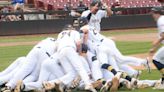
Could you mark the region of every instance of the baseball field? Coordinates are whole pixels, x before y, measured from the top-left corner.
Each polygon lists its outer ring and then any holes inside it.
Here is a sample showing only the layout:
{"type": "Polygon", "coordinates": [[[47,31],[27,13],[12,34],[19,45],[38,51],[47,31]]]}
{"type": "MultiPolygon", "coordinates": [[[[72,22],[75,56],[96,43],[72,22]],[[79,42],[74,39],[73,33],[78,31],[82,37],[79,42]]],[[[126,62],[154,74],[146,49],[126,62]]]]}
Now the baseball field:
{"type": "MultiPolygon", "coordinates": [[[[155,28],[148,28],[144,29],[132,29],[116,30],[104,31],[101,33],[108,37],[112,37],[115,41],[117,46],[121,52],[125,55],[129,55],[138,57],[145,58],[148,56],[148,52],[151,47],[151,44],[153,40],[157,39],[157,29],[155,28]]],[[[18,57],[25,56],[36,43],[43,39],[47,37],[55,37],[58,35],[56,34],[43,34],[41,35],[32,35],[14,36],[0,36],[0,71],[2,71],[9,65],[18,57]]],[[[150,79],[155,80],[153,79],[158,79],[160,78],[160,74],[155,68],[152,63],[152,71],[153,72],[149,73],[142,67],[136,67],[134,68],[142,70],[142,75],[141,73],[140,79],[146,79],[146,80],[150,79]]],[[[163,90],[155,90],[151,88],[147,88],[143,89],[138,89],[132,90],[122,89],[121,88],[119,92],[163,92],[163,90]]],[[[77,92],[77,90],[73,91],[76,92],[77,92]]]]}

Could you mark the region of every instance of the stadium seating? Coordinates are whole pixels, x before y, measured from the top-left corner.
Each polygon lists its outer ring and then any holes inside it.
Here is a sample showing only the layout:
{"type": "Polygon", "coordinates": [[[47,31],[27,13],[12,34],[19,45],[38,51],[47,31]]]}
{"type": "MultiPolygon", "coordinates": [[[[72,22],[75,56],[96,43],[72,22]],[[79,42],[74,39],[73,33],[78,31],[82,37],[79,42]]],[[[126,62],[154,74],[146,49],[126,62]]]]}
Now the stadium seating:
{"type": "MultiPolygon", "coordinates": [[[[47,10],[60,10],[64,8],[64,6],[67,2],[71,2],[72,7],[75,8],[77,7],[78,3],[79,0],[26,0],[29,1],[35,1],[35,5],[37,8],[41,8],[47,10]]],[[[160,6],[162,5],[156,0],[119,0],[120,2],[120,7],[127,8],[145,7],[149,7],[160,6]]],[[[106,3],[110,6],[112,6],[115,2],[117,0],[101,0],[106,3]]],[[[92,0],[83,0],[83,1],[86,6],[90,6],[88,5],[90,4],[92,0]]],[[[146,10],[140,10],[142,11],[137,11],[141,13],[146,13],[146,10]]],[[[128,12],[124,11],[125,14],[128,12]]]]}

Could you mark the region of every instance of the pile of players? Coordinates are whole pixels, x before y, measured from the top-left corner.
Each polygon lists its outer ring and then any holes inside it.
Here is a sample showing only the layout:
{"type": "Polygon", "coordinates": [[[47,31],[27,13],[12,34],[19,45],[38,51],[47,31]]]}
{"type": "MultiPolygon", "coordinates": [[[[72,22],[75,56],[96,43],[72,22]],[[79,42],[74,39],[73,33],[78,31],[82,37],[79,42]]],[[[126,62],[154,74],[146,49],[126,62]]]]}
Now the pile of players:
{"type": "MultiPolygon", "coordinates": [[[[163,76],[161,80],[137,80],[141,72],[136,70],[128,65],[140,66],[142,65],[146,67],[150,73],[150,68],[148,58],[144,59],[122,55],[116,46],[115,42],[111,39],[104,36],[100,33],[100,28],[92,26],[97,22],[101,22],[99,20],[91,21],[96,18],[100,18],[100,16],[105,16],[109,13],[107,5],[103,5],[105,9],[99,11],[99,6],[100,6],[99,2],[94,2],[90,5],[93,9],[98,8],[95,14],[91,13],[92,9],[83,13],[79,19],[75,21],[73,25],[66,25],[63,30],[59,33],[56,39],[51,37],[49,37],[41,41],[36,45],[32,49],[26,56],[20,57],[11,64],[10,66],[0,73],[0,78],[1,92],[8,92],[15,91],[15,92],[36,90],[39,91],[47,91],[55,89],[58,92],[64,92],[69,91],[75,88],[81,90],[87,90],[93,92],[97,92],[98,89],[102,92],[105,92],[110,90],[110,92],[116,92],[119,88],[124,87],[131,90],[137,88],[154,87],[157,89],[162,89],[163,85],[163,76]],[[98,13],[99,17],[96,17],[97,15],[98,13]],[[95,22],[91,24],[90,22],[95,22]]],[[[163,64],[159,63],[158,61],[154,59],[155,65],[162,67],[160,70],[163,69],[163,64]]],[[[157,9],[153,9],[154,13],[156,13],[157,9]]]]}

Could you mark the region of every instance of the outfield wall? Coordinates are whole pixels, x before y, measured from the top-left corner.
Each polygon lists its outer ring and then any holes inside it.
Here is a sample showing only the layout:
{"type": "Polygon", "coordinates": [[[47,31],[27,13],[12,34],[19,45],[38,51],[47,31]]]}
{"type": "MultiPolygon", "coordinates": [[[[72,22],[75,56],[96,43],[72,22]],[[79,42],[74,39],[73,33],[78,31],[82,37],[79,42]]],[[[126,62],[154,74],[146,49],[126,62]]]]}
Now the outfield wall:
{"type": "MultiPolygon", "coordinates": [[[[4,22],[0,22],[0,34],[1,36],[8,35],[14,35],[31,34],[36,34],[49,33],[53,33],[60,32],[66,23],[67,24],[72,23],[74,19],[75,18],[69,17],[67,18],[58,19],[48,20],[38,20],[20,21],[4,22]]],[[[102,19],[101,25],[102,25],[101,27],[103,30],[118,29],[137,28],[143,28],[154,27],[156,26],[155,22],[152,17],[151,15],[120,15],[116,16],[112,16],[108,18],[102,19]]]]}

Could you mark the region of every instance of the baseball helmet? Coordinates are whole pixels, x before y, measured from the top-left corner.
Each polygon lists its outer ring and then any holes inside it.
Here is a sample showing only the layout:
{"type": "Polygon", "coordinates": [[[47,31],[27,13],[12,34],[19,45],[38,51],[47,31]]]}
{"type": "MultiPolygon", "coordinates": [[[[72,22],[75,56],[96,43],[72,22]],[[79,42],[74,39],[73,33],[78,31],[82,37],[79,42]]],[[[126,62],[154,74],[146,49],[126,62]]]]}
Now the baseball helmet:
{"type": "Polygon", "coordinates": [[[88,24],[88,19],[85,17],[81,17],[78,19],[79,23],[80,28],[81,27],[87,24],[88,24]]]}

